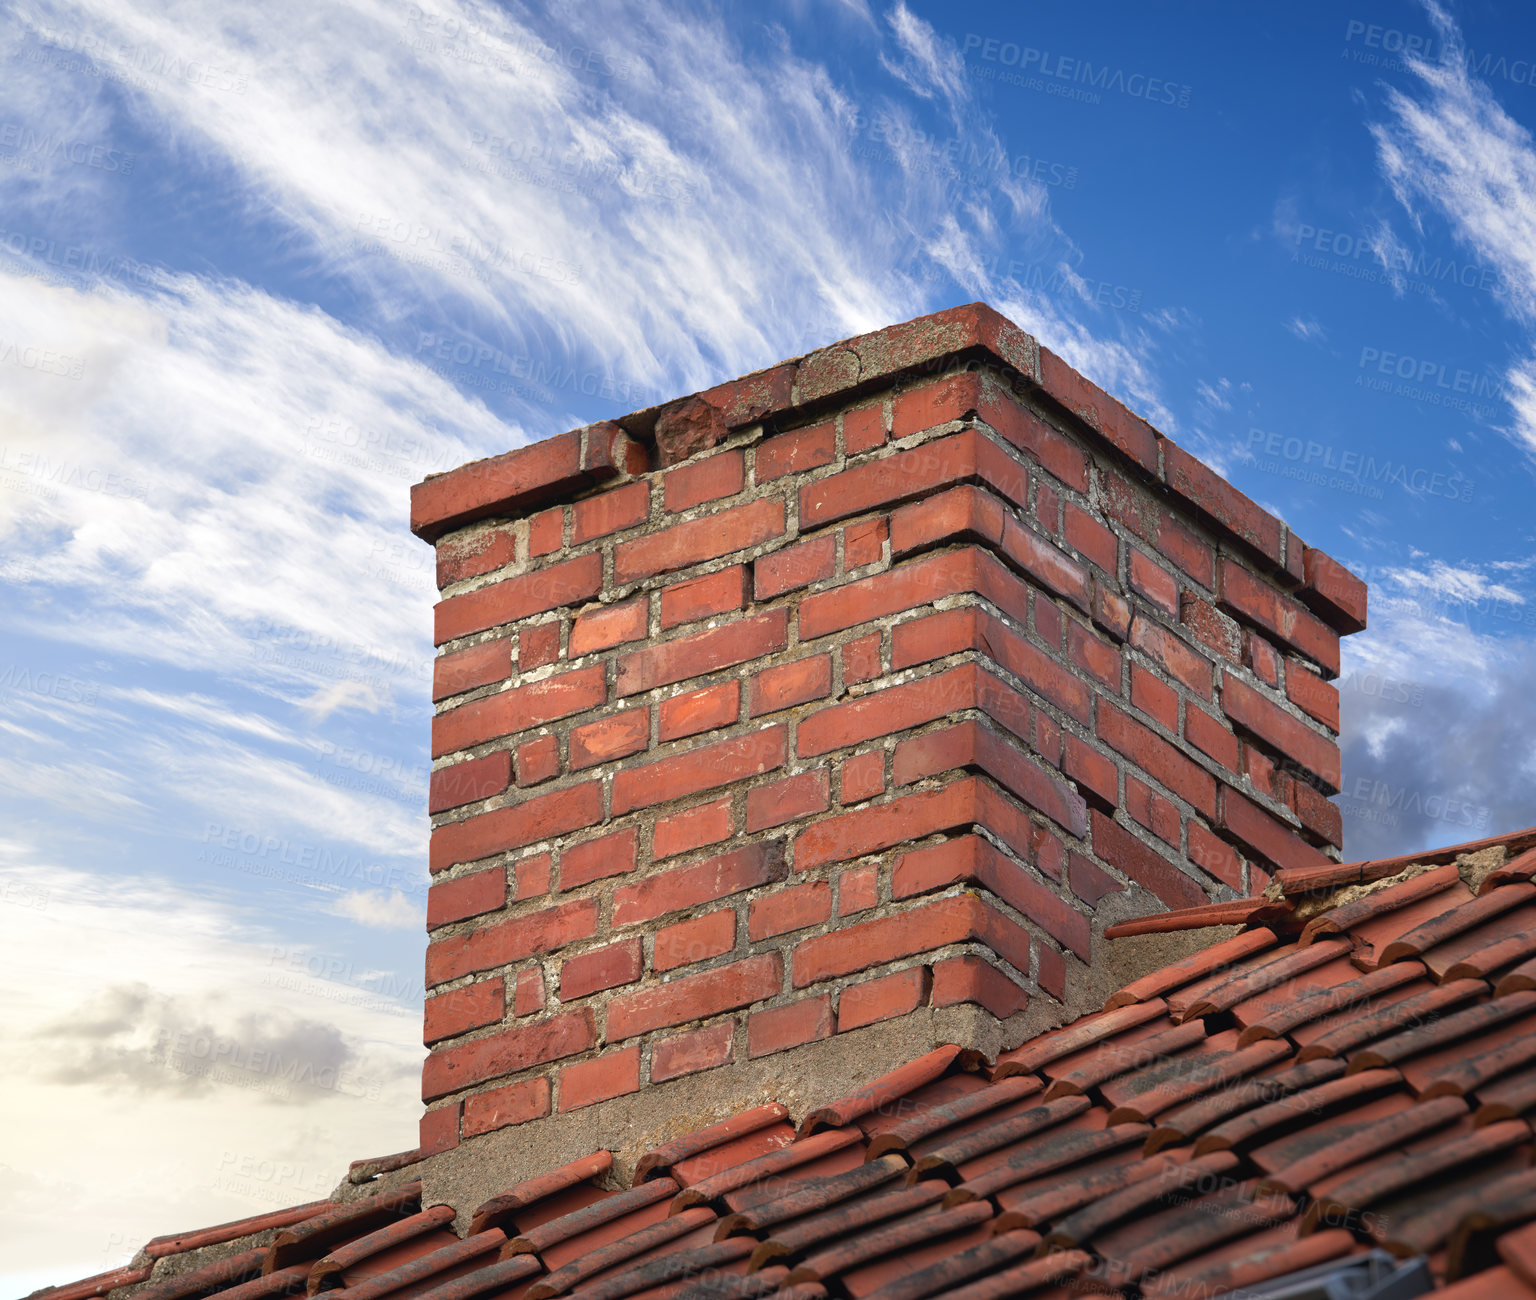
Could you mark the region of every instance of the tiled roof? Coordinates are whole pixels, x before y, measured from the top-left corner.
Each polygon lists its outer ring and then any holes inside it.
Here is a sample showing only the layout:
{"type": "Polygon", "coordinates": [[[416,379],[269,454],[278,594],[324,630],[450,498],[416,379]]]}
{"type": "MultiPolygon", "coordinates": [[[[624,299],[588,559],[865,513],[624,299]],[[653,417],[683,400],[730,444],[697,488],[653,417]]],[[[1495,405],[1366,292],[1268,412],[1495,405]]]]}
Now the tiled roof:
{"type": "MultiPolygon", "coordinates": [[[[526,1181],[480,1207],[462,1238],[447,1207],[421,1209],[419,1182],[342,1206],[324,1202],[198,1234],[156,1240],[138,1260],[223,1243],[224,1257],[150,1281],[140,1300],[233,1300],[340,1289],[344,1300],[528,1300],[565,1294],[589,1300],[845,1296],[901,1300],[1108,1293],[1169,1299],[1217,1295],[1382,1248],[1399,1258],[1422,1256],[1446,1296],[1536,1298],[1536,1186],[1530,1118],[1536,1114],[1536,829],[1407,859],[1281,873],[1268,899],[1245,901],[1261,922],[1117,991],[1103,1011],[1032,1039],[990,1064],[957,1047],[942,1048],[793,1124],[783,1106],[767,1105],[665,1144],[642,1159],[628,1190],[610,1190],[612,1158],[602,1151],[526,1181]]],[[[74,1300],[140,1279],[141,1268],[45,1292],[50,1300],[74,1300]]],[[[1197,909],[1126,923],[1129,933],[1234,919],[1197,909]]]]}

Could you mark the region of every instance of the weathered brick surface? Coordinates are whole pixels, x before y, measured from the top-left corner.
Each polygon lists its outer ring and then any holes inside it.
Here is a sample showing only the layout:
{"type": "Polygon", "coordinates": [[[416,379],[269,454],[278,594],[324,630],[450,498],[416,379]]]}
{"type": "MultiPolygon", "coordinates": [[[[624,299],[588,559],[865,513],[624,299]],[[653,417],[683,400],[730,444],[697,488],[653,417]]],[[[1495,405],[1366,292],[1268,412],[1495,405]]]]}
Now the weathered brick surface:
{"type": "Polygon", "coordinates": [[[415,527],[439,543],[431,861],[427,1096],[434,1144],[570,1111],[705,1070],[722,1070],[931,1008],[968,1003],[1004,1020],[1036,998],[1069,999],[1099,940],[1101,899],[1145,912],[1259,889],[1275,870],[1331,855],[1343,837],[1337,808],[1338,638],[1364,622],[1364,584],[988,308],[972,305],[845,343],[611,425],[598,425],[432,480],[416,493],[415,527]]]}

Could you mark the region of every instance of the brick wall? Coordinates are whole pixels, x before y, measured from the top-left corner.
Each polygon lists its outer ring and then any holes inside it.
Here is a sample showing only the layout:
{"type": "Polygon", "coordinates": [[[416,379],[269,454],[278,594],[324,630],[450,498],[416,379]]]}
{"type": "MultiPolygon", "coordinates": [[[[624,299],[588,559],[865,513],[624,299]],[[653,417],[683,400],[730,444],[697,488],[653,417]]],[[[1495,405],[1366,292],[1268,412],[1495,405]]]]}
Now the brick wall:
{"type": "Polygon", "coordinates": [[[1070,1001],[1074,973],[1092,959],[1101,900],[1117,895],[1122,915],[1260,891],[1275,868],[1322,861],[1341,842],[1337,690],[1339,635],[1364,626],[1364,585],[986,307],[972,305],[856,339],[652,411],[580,430],[426,481],[413,494],[413,528],[438,547],[434,757],[422,1143],[429,1150],[713,1069],[731,1070],[862,1027],[960,1003],[1009,1023],[1033,1000],[1070,1001]]]}

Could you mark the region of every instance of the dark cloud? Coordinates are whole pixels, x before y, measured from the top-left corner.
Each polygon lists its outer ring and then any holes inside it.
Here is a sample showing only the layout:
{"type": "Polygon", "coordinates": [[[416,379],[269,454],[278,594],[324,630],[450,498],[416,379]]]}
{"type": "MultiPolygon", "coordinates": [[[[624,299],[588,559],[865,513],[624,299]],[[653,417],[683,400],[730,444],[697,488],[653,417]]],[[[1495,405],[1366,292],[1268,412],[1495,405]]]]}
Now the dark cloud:
{"type": "Polygon", "coordinates": [[[1346,861],[1392,855],[1457,843],[1536,825],[1536,650],[1526,647],[1507,654],[1485,675],[1435,684],[1395,679],[1379,674],[1355,672],[1340,680],[1341,696],[1343,789],[1336,800],[1343,814],[1346,861]]]}
{"type": "Polygon", "coordinates": [[[135,984],[108,988],[99,997],[37,1032],[50,1040],[48,1078],[63,1085],[105,1085],[174,1096],[204,1095],[216,1089],[239,1089],[275,1102],[304,1102],[325,1094],[377,1095],[385,1082],[361,1068],[357,1053],[337,1025],[278,1012],[254,1012],[222,1017],[212,1009],[135,984]]]}

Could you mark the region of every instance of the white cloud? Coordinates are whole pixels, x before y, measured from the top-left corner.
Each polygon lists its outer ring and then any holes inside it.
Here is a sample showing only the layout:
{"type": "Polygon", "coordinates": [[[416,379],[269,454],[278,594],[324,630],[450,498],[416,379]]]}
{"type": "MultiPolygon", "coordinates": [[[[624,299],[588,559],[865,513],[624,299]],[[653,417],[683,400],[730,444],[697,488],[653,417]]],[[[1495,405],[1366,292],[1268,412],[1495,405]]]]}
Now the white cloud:
{"type": "Polygon", "coordinates": [[[1326,341],[1327,335],[1325,328],[1313,318],[1305,318],[1298,316],[1285,323],[1285,328],[1296,337],[1304,342],[1319,341],[1326,341]]]}
{"type": "Polygon", "coordinates": [[[397,890],[387,894],[375,891],[354,891],[344,894],[332,904],[329,910],[331,914],[351,920],[368,928],[383,929],[419,929],[424,927],[425,911],[397,890]]]}

